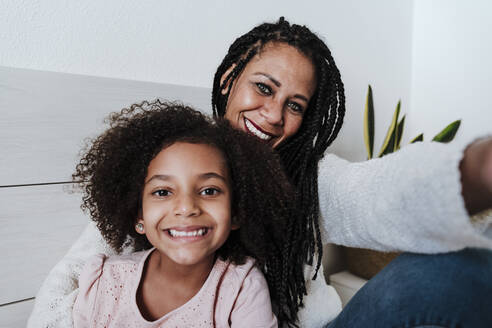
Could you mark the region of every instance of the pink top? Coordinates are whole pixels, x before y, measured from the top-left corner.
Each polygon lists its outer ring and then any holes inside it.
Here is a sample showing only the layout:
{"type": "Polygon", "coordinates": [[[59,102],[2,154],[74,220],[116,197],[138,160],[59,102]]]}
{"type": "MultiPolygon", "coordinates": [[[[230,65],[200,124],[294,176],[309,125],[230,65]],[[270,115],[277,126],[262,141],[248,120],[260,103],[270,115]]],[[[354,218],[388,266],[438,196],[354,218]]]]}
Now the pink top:
{"type": "Polygon", "coordinates": [[[107,257],[101,253],[88,261],[80,275],[79,282],[79,291],[73,310],[74,328],[87,327],[230,327],[277,327],[277,320],[272,311],[267,283],[262,273],[254,264],[254,260],[249,257],[244,265],[236,265],[217,259],[205,283],[195,296],[182,306],[172,311],[155,321],[147,321],[141,314],[136,302],[136,294],[140,282],[145,261],[153,249],[125,255],[107,257]]]}

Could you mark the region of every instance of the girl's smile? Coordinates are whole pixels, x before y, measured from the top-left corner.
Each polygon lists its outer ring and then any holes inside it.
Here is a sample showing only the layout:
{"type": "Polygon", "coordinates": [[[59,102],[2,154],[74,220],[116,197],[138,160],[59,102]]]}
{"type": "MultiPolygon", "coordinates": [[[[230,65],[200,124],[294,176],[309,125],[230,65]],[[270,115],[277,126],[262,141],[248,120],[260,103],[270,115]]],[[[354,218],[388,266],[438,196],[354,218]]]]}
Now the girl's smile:
{"type": "Polygon", "coordinates": [[[188,266],[206,262],[213,261],[215,251],[221,247],[227,239],[231,230],[236,228],[231,223],[231,198],[229,170],[221,152],[214,146],[181,142],[177,142],[160,151],[149,164],[142,197],[142,217],[137,221],[143,224],[145,234],[150,242],[159,252],[162,262],[188,266]]]}
{"type": "Polygon", "coordinates": [[[205,238],[212,229],[211,227],[199,226],[188,226],[186,227],[178,227],[166,229],[163,231],[167,232],[170,237],[176,240],[187,242],[191,242],[205,238]]]}

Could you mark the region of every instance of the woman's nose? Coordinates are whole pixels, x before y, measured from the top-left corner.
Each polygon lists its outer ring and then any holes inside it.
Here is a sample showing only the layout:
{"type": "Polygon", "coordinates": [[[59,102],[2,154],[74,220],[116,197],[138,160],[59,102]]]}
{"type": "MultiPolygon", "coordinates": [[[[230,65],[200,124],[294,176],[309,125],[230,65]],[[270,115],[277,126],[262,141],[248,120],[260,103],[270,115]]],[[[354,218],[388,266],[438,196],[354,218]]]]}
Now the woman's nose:
{"type": "Polygon", "coordinates": [[[197,216],[200,212],[200,210],[198,206],[194,197],[190,195],[182,195],[176,198],[176,202],[174,210],[174,214],[177,216],[183,217],[190,217],[197,216]]]}
{"type": "Polygon", "coordinates": [[[283,107],[282,103],[278,101],[272,100],[265,104],[263,108],[262,115],[263,115],[267,122],[273,125],[283,125],[283,107]]]}

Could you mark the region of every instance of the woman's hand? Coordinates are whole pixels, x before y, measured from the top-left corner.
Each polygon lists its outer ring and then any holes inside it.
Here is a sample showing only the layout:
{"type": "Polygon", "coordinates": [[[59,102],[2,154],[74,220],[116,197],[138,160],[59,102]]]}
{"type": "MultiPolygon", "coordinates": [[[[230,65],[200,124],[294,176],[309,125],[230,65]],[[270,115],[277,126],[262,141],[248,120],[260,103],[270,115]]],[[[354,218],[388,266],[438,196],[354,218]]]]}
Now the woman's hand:
{"type": "Polygon", "coordinates": [[[462,188],[462,193],[467,211],[471,215],[475,214],[492,207],[492,137],[488,137],[476,141],[469,145],[465,151],[460,165],[462,188]]]}

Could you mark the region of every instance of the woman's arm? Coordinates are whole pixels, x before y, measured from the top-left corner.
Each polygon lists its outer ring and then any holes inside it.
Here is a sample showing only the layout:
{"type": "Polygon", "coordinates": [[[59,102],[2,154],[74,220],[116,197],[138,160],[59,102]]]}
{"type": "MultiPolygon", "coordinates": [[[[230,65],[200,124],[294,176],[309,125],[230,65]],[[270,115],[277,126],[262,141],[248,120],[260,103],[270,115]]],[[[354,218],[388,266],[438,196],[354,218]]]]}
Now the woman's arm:
{"type": "Polygon", "coordinates": [[[72,309],[77,295],[79,275],[87,260],[96,254],[101,253],[109,255],[115,253],[105,241],[98,230],[93,223],[90,223],[83,233],[64,257],[50,272],[41,287],[36,297],[34,308],[28,322],[28,327],[65,327],[73,327],[72,314],[72,309]]]}
{"type": "Polygon", "coordinates": [[[350,163],[333,155],[328,155],[319,163],[319,190],[322,232],[324,241],[343,245],[389,251],[403,251],[432,253],[456,250],[466,247],[479,247],[492,248],[492,241],[481,235],[472,224],[468,214],[491,205],[492,200],[481,201],[477,207],[471,205],[474,198],[468,195],[476,193],[477,175],[479,171],[475,165],[483,167],[483,161],[477,164],[478,153],[483,153],[484,149],[476,149],[474,144],[467,149],[463,158],[463,151],[453,146],[436,143],[419,143],[406,146],[397,152],[381,158],[358,163],[350,163]],[[459,164],[466,173],[462,177],[459,164]],[[467,180],[461,186],[462,179],[467,180]]]}

